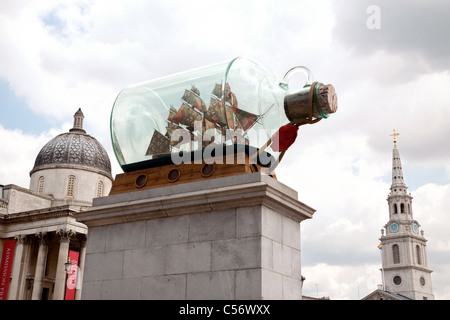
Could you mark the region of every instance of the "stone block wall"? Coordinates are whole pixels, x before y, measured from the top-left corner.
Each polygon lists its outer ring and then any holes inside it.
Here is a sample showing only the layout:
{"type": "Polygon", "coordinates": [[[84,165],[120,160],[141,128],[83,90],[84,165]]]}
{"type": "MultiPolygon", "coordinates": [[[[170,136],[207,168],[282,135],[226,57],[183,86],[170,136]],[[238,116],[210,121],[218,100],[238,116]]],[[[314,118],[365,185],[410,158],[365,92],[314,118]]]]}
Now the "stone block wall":
{"type": "Polygon", "coordinates": [[[219,189],[212,183],[206,184],[190,183],[190,188],[180,187],[178,197],[185,190],[189,190],[185,197],[180,197],[177,211],[173,197],[166,197],[169,190],[142,192],[141,196],[134,195],[134,200],[123,203],[126,195],[116,195],[107,200],[99,200],[100,204],[84,214],[84,223],[88,224],[89,230],[82,293],[83,299],[301,299],[300,220],[311,217],[314,210],[285,194],[282,202],[280,192],[285,186],[272,178],[258,174],[250,174],[238,179],[220,178],[219,189]],[[197,198],[202,194],[206,195],[200,203],[187,205],[189,199],[197,198]],[[159,211],[170,198],[170,209],[163,214],[159,211]],[[239,201],[231,201],[233,197],[247,199],[246,205],[239,201]],[[155,207],[155,201],[163,204],[155,207]]]}

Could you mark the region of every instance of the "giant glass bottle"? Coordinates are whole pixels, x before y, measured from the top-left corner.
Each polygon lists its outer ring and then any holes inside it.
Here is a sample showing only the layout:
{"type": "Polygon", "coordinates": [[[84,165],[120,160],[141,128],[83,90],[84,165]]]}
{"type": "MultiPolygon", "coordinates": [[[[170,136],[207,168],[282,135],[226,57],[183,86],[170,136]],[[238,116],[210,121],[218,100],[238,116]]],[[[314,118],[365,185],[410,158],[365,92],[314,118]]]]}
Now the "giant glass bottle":
{"type": "Polygon", "coordinates": [[[270,71],[256,62],[243,58],[236,58],[231,61],[212,65],[132,85],[122,90],[117,97],[111,113],[111,137],[115,153],[120,165],[125,172],[171,163],[175,163],[174,159],[185,159],[192,160],[213,155],[223,148],[226,152],[241,147],[249,154],[259,154],[256,160],[262,165],[269,166],[279,159],[281,152],[272,139],[280,127],[291,124],[297,125],[316,122],[337,110],[337,99],[332,86],[313,82],[313,75],[306,67],[298,67],[291,69],[280,84],[270,71]],[[290,76],[297,71],[305,72],[307,80],[303,88],[290,89],[288,84],[290,76]]]}

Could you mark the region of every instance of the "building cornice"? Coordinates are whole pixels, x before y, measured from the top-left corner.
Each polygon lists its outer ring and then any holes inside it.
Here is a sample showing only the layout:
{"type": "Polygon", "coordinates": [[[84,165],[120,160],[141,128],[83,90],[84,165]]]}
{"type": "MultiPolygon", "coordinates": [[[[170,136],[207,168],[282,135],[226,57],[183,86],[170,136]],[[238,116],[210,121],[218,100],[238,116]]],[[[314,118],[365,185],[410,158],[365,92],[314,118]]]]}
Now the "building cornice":
{"type": "Polygon", "coordinates": [[[87,171],[99,174],[104,176],[112,181],[113,181],[113,179],[112,174],[109,173],[103,170],[102,170],[95,168],[77,164],[68,164],[63,163],[59,164],[54,164],[42,165],[38,167],[33,168],[30,172],[30,176],[34,173],[39,171],[55,169],[71,169],[87,171]]]}
{"type": "Polygon", "coordinates": [[[392,240],[396,240],[397,241],[400,239],[402,239],[404,243],[405,242],[408,240],[413,239],[417,240],[421,242],[426,243],[428,240],[423,237],[423,236],[410,233],[396,233],[398,234],[393,234],[382,236],[381,237],[379,240],[384,242],[392,240]]]}
{"type": "Polygon", "coordinates": [[[413,269],[418,270],[423,272],[432,273],[433,271],[427,268],[415,265],[411,265],[401,264],[397,266],[387,266],[383,268],[385,272],[386,271],[405,270],[411,270],[413,269]]]}
{"type": "Polygon", "coordinates": [[[75,217],[75,214],[80,211],[83,207],[69,205],[60,206],[52,207],[41,209],[26,211],[15,213],[2,215],[0,218],[0,223],[4,224],[8,224],[30,222],[49,219],[53,218],[66,217],[75,217]]]}

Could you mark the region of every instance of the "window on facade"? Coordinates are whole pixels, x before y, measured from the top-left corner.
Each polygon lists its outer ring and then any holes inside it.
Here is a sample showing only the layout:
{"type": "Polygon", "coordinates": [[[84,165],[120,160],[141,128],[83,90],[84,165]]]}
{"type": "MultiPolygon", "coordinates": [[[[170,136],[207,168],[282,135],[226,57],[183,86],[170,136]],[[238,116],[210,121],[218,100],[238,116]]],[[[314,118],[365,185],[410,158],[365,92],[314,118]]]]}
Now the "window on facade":
{"type": "Polygon", "coordinates": [[[102,181],[99,181],[97,185],[97,192],[96,196],[99,197],[101,197],[103,194],[103,187],[104,185],[102,181]]]}
{"type": "Polygon", "coordinates": [[[72,175],[68,177],[67,191],[66,196],[68,197],[72,197],[74,196],[74,192],[75,176],[72,175]]]}
{"type": "Polygon", "coordinates": [[[421,265],[422,263],[421,253],[420,246],[418,245],[416,245],[416,256],[417,264],[421,265]]]}
{"type": "Polygon", "coordinates": [[[402,282],[402,280],[400,276],[395,276],[393,279],[394,284],[396,285],[400,285],[402,282]]]}
{"type": "Polygon", "coordinates": [[[397,204],[394,204],[394,214],[397,214],[398,212],[397,208],[397,204]]]}
{"type": "Polygon", "coordinates": [[[39,194],[43,194],[44,192],[44,178],[42,175],[40,178],[39,176],[38,185],[38,190],[37,190],[39,194]]]}
{"type": "Polygon", "coordinates": [[[395,264],[399,264],[400,262],[400,257],[399,246],[396,244],[395,243],[392,247],[393,257],[393,263],[395,264]]]}
{"type": "Polygon", "coordinates": [[[420,277],[420,284],[423,286],[425,286],[425,281],[424,277],[420,277]]]}
{"type": "Polygon", "coordinates": [[[405,213],[404,208],[405,210],[405,207],[403,203],[400,204],[400,209],[401,213],[405,213]]]}

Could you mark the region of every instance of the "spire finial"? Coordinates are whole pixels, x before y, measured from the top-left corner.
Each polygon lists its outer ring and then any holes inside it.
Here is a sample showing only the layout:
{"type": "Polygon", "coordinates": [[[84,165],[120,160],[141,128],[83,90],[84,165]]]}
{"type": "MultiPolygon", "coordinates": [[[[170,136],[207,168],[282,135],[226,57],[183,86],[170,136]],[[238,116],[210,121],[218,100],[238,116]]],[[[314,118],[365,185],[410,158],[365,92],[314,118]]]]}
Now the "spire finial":
{"type": "Polygon", "coordinates": [[[395,128],[393,131],[393,134],[389,135],[394,137],[393,143],[394,141],[394,148],[397,148],[396,142],[397,144],[396,136],[399,136],[400,134],[395,132],[395,128]]]}

